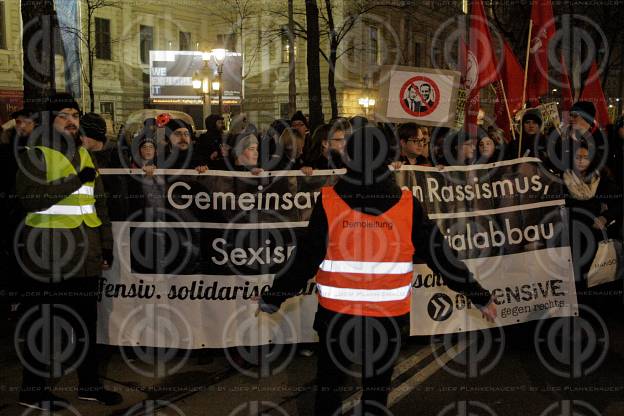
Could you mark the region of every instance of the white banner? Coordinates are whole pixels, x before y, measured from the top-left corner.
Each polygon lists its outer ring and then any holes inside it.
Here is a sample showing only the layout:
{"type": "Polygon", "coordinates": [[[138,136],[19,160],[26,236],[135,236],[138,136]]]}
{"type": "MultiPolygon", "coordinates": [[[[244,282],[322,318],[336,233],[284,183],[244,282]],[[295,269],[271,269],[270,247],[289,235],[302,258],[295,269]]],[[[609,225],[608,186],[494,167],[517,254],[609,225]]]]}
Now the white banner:
{"type": "MultiPolygon", "coordinates": [[[[277,314],[255,316],[257,306],[251,299],[270,288],[274,275],[290,265],[299,235],[304,229],[321,186],[336,180],[328,171],[308,178],[298,172],[266,173],[257,177],[244,173],[215,171],[200,175],[193,171],[163,171],[163,175],[152,179],[121,172],[104,172],[104,181],[119,193],[110,200],[115,246],[115,266],[99,280],[98,342],[111,345],[166,347],[187,349],[313,342],[316,338],[312,325],[317,305],[315,284],[311,280],[300,296],[289,299],[277,314]]],[[[567,241],[567,215],[560,198],[560,185],[541,173],[539,163],[533,158],[495,164],[444,168],[406,167],[396,175],[400,185],[411,191],[482,286],[493,293],[499,312],[498,326],[557,316],[574,316],[577,310],[570,251],[567,241]]],[[[490,326],[465,296],[452,291],[424,265],[416,265],[412,293],[411,335],[430,335],[486,328],[490,326]]]]}

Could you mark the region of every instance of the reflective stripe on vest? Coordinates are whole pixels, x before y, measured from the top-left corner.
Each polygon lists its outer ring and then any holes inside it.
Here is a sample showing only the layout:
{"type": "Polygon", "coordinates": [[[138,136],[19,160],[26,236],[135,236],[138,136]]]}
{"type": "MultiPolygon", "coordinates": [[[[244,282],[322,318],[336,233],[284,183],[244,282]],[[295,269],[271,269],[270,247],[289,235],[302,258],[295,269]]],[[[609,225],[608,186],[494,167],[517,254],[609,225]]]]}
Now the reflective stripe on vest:
{"type": "Polygon", "coordinates": [[[319,268],[324,271],[330,272],[347,273],[385,274],[401,274],[408,273],[413,271],[413,262],[368,262],[350,261],[328,260],[324,260],[321,264],[319,268]]]}
{"type": "Polygon", "coordinates": [[[410,293],[411,285],[406,286],[394,289],[387,289],[373,290],[346,288],[335,287],[322,285],[317,283],[317,287],[319,292],[322,297],[330,299],[348,301],[379,302],[396,301],[405,299],[410,293]]]}
{"type": "Polygon", "coordinates": [[[80,216],[84,214],[91,214],[95,213],[95,207],[91,205],[85,206],[58,205],[57,205],[54,205],[46,210],[42,211],[35,212],[35,214],[42,215],[63,215],[80,216]]]}
{"type": "Polygon", "coordinates": [[[73,192],[72,195],[85,195],[94,196],[94,186],[82,185],[79,189],[73,192]]]}
{"type": "MultiPolygon", "coordinates": [[[[26,225],[36,228],[76,228],[84,222],[88,227],[96,227],[102,224],[96,213],[95,203],[94,182],[86,182],[78,189],[49,208],[41,211],[28,213],[26,217],[26,225]]],[[[64,178],[70,175],[76,175],[77,171],[70,160],[62,153],[54,149],[42,146],[36,146],[42,152],[46,165],[46,181],[51,182],[64,178]]],[[[89,152],[81,146],[78,150],[80,162],[79,170],[88,167],[95,168],[89,152]]]]}
{"type": "Polygon", "coordinates": [[[408,191],[403,191],[400,200],[386,212],[378,215],[370,215],[354,210],[330,187],[323,187],[322,192],[322,202],[328,223],[328,244],[324,261],[320,265],[316,278],[319,302],[321,306],[332,311],[351,315],[384,317],[404,315],[410,311],[411,285],[413,274],[412,258],[414,249],[411,239],[413,211],[413,195],[408,191]]]}

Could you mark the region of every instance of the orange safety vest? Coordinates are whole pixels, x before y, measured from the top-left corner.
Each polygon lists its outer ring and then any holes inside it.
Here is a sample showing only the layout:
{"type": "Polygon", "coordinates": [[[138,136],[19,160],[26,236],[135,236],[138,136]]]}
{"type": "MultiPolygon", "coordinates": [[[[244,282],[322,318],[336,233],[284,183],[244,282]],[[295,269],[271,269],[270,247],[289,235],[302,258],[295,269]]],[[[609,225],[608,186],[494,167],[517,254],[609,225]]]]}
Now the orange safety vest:
{"type": "Polygon", "coordinates": [[[349,207],[332,187],[322,187],[322,203],[327,217],[329,241],[325,257],[316,276],[319,304],[330,311],[360,316],[388,317],[404,315],[410,311],[411,285],[413,273],[413,258],[414,248],[412,242],[413,197],[410,191],[404,190],[399,202],[383,214],[375,215],[364,214],[349,207]]]}

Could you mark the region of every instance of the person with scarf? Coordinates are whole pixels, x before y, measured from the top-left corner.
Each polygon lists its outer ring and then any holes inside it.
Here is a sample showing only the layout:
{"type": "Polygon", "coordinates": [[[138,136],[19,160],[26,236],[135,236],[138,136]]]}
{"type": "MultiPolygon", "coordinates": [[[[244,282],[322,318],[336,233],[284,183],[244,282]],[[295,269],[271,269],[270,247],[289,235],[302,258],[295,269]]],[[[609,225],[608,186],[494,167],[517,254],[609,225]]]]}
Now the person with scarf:
{"type": "Polygon", "coordinates": [[[601,174],[589,146],[584,140],[575,145],[573,168],[565,170],[561,175],[567,191],[566,198],[566,205],[569,210],[571,244],[577,292],[580,297],[584,297],[584,293],[587,288],[586,275],[590,268],[596,252],[599,242],[609,237],[609,227],[622,219],[622,213],[617,197],[621,197],[621,188],[609,177],[601,174]]]}

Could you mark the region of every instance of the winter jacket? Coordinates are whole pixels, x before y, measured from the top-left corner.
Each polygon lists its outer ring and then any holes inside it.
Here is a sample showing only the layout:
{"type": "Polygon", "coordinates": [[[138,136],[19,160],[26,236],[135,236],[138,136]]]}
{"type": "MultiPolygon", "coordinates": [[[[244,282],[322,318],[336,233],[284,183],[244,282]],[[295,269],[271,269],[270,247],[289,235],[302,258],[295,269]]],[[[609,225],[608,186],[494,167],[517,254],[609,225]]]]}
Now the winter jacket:
{"type": "MultiPolygon", "coordinates": [[[[449,288],[467,294],[471,301],[477,305],[486,305],[490,298],[490,293],[481,287],[463,263],[459,260],[451,261],[447,256],[451,251],[446,241],[436,225],[427,218],[419,201],[414,197],[413,204],[412,241],[415,248],[414,261],[419,263],[423,261],[435,272],[442,276],[449,288]]],[[[271,290],[262,296],[267,304],[278,306],[288,298],[295,295],[306,286],[308,280],[314,277],[326,253],[328,237],[328,223],[320,195],[313,209],[307,229],[298,243],[294,260],[290,268],[277,274],[271,290]]],[[[359,186],[344,177],[339,180],[334,188],[337,193],[351,208],[367,214],[378,215],[389,210],[400,200],[401,190],[392,175],[387,175],[386,179],[369,186],[359,186]]],[[[319,305],[315,323],[316,328],[328,322],[335,314],[319,305]]]]}
{"type": "MultiPolygon", "coordinates": [[[[32,277],[49,278],[70,278],[92,276],[99,276],[101,272],[103,250],[108,255],[112,253],[113,241],[103,184],[101,176],[97,176],[94,185],[95,206],[97,214],[102,223],[99,227],[90,227],[84,224],[72,229],[46,229],[46,233],[41,233],[28,226],[24,226],[20,239],[25,272],[32,277]],[[32,253],[32,241],[42,244],[32,253]],[[43,252],[48,258],[38,258],[43,252]],[[40,237],[33,239],[32,235],[40,237]],[[61,244],[60,248],[54,244],[61,244]]],[[[46,177],[46,163],[42,152],[34,147],[24,152],[20,159],[22,168],[18,172],[16,178],[16,190],[21,204],[26,212],[34,212],[46,210],[79,189],[83,185],[77,175],[71,175],[48,184],[46,177]]],[[[69,158],[77,172],[81,164],[77,147],[69,158]]],[[[66,148],[49,146],[66,154],[66,148]]]]}

